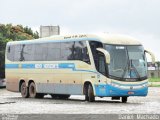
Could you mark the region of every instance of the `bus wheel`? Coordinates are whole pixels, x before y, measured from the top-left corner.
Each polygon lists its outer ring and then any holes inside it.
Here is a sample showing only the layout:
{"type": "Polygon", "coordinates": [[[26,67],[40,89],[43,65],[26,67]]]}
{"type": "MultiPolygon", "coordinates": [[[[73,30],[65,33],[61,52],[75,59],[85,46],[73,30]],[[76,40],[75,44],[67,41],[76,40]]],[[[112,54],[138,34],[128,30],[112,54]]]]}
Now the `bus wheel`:
{"type": "Polygon", "coordinates": [[[28,98],[29,96],[29,92],[28,87],[27,87],[25,82],[24,81],[21,85],[21,89],[20,87],[22,97],[24,98],[28,98]]]}
{"type": "Polygon", "coordinates": [[[88,92],[88,85],[85,85],[85,100],[88,101],[89,101],[88,92]]]}
{"type": "Polygon", "coordinates": [[[88,101],[91,102],[95,101],[95,98],[92,85],[90,84],[89,83],[88,90],[88,101]]]}
{"type": "Polygon", "coordinates": [[[34,82],[30,82],[32,83],[29,85],[29,94],[31,98],[36,98],[36,86],[34,82]]]}
{"type": "Polygon", "coordinates": [[[127,102],[127,98],[129,97],[122,97],[122,103],[126,103],[127,102]]]}

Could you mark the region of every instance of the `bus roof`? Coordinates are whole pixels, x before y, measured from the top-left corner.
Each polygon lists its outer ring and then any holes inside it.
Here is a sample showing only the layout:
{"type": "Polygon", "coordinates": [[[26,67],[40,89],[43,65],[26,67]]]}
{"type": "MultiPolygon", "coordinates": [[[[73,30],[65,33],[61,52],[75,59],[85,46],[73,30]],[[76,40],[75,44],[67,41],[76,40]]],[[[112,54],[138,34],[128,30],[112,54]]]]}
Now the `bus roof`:
{"type": "Polygon", "coordinates": [[[93,41],[97,41],[101,42],[105,44],[122,45],[141,45],[141,43],[137,40],[136,39],[129,36],[116,34],[108,34],[104,33],[106,34],[81,34],[65,35],[56,35],[48,37],[36,39],[31,40],[15,41],[10,42],[7,44],[25,44],[36,43],[53,42],[60,42],[77,41],[82,41],[86,40],[93,41]]]}

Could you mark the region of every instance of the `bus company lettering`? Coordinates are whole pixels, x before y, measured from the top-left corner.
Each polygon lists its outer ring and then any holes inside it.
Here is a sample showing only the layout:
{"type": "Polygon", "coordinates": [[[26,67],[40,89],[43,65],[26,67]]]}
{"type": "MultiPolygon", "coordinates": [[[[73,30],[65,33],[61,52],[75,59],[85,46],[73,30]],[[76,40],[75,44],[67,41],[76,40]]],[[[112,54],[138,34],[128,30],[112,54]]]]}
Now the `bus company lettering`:
{"type": "Polygon", "coordinates": [[[43,67],[42,64],[35,64],[35,68],[40,69],[43,67]]]}
{"type": "Polygon", "coordinates": [[[58,64],[35,64],[35,68],[40,69],[44,68],[45,69],[58,69],[59,68],[58,64]]]}
{"type": "Polygon", "coordinates": [[[59,64],[44,64],[44,68],[51,69],[55,69],[59,68],[58,65],[59,64]]]}

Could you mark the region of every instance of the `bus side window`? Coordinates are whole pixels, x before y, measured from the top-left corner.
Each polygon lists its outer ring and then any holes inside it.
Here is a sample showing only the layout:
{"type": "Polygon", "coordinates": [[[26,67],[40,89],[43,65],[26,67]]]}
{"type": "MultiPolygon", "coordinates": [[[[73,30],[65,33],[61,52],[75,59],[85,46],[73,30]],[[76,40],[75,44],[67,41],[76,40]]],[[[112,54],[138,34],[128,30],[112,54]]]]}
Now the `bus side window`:
{"type": "Polygon", "coordinates": [[[9,47],[8,45],[7,52],[7,59],[11,61],[14,61],[14,45],[10,45],[9,47]]]}
{"type": "Polygon", "coordinates": [[[19,61],[25,61],[24,54],[24,52],[25,44],[23,44],[20,52],[20,56],[19,61]]]}
{"type": "Polygon", "coordinates": [[[46,59],[46,52],[47,54],[45,47],[48,45],[45,43],[43,44],[41,43],[37,44],[35,44],[34,47],[35,47],[34,50],[34,61],[45,61],[46,59]]]}
{"type": "Polygon", "coordinates": [[[86,41],[77,41],[76,43],[75,41],[74,48],[74,60],[80,60],[89,64],[90,64],[90,61],[87,48],[86,43],[86,41]]]}
{"type": "Polygon", "coordinates": [[[10,48],[12,47],[8,46],[7,52],[10,53],[10,48]]]}
{"type": "Polygon", "coordinates": [[[20,59],[22,59],[19,61],[33,61],[34,59],[35,49],[35,45],[33,44],[24,44],[26,45],[22,45],[21,55],[20,59]]]}
{"type": "Polygon", "coordinates": [[[87,47],[85,47],[82,49],[83,53],[83,61],[90,64],[90,61],[88,51],[87,47]]]}
{"type": "Polygon", "coordinates": [[[102,48],[103,47],[102,43],[94,41],[90,41],[89,43],[91,48],[92,53],[95,64],[96,69],[98,70],[99,66],[97,65],[99,64],[98,61],[99,63],[98,59],[97,55],[98,57],[98,53],[96,49],[97,48],[102,48]]]}
{"type": "Polygon", "coordinates": [[[48,50],[46,60],[49,61],[56,61],[60,60],[60,56],[61,52],[60,54],[61,50],[61,46],[59,45],[62,45],[58,42],[54,43],[47,43],[48,50]]]}
{"type": "Polygon", "coordinates": [[[14,56],[14,61],[19,61],[20,60],[21,50],[21,45],[20,44],[18,45],[14,45],[15,49],[14,56]]]}
{"type": "Polygon", "coordinates": [[[74,53],[74,60],[82,60],[83,59],[82,56],[82,49],[83,43],[80,41],[76,41],[78,42],[73,42],[75,43],[74,46],[74,51],[73,49],[74,53]]]}
{"type": "Polygon", "coordinates": [[[74,42],[62,42],[61,45],[61,60],[73,60],[74,59],[73,56],[73,46],[74,42]]]}

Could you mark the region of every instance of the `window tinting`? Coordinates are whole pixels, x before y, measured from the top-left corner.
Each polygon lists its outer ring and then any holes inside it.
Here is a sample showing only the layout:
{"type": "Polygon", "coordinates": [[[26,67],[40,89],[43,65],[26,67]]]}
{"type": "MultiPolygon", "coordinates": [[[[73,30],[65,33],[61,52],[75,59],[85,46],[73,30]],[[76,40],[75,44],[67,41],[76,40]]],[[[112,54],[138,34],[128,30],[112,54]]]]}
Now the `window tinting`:
{"type": "Polygon", "coordinates": [[[12,45],[10,46],[8,46],[7,49],[7,58],[12,61],[14,61],[14,46],[12,45]]]}
{"type": "Polygon", "coordinates": [[[60,43],[46,43],[48,44],[47,47],[48,49],[47,56],[46,60],[48,61],[52,61],[55,60],[55,61],[60,59],[60,51],[61,51],[60,47],[60,43]]]}
{"type": "Polygon", "coordinates": [[[99,70],[99,60],[97,56],[98,56],[98,51],[95,49],[100,48],[104,47],[103,46],[102,43],[94,41],[90,41],[90,45],[92,53],[94,60],[96,69],[99,70]]]}
{"type": "Polygon", "coordinates": [[[7,56],[9,60],[16,61],[51,61],[68,60],[80,60],[88,63],[90,62],[87,48],[86,43],[85,41],[74,41],[72,42],[66,42],[48,43],[30,44],[23,44],[8,46],[7,56]]]}
{"type": "Polygon", "coordinates": [[[30,44],[22,44],[21,46],[20,57],[20,61],[33,61],[34,59],[34,51],[33,53],[34,49],[34,45],[30,44]]]}
{"type": "Polygon", "coordinates": [[[98,71],[104,75],[106,75],[106,69],[105,65],[106,67],[105,58],[103,54],[100,55],[99,53],[98,58],[99,59],[98,63],[99,61],[98,66],[98,71]]]}
{"type": "Polygon", "coordinates": [[[82,60],[83,59],[82,56],[83,58],[82,54],[83,55],[82,51],[83,47],[83,43],[79,41],[80,42],[75,42],[74,51],[74,59],[77,60],[82,60]]]}
{"type": "Polygon", "coordinates": [[[61,60],[73,60],[74,58],[73,59],[73,54],[74,50],[73,52],[74,48],[73,50],[74,44],[74,42],[64,42],[62,43],[61,44],[61,60]]]}
{"type": "Polygon", "coordinates": [[[22,52],[21,53],[22,48],[21,50],[21,45],[14,45],[14,51],[15,49],[14,54],[14,61],[20,61],[20,57],[22,56],[20,56],[22,52]]]}
{"type": "Polygon", "coordinates": [[[74,52],[74,56],[75,58],[73,59],[77,60],[81,60],[88,63],[90,62],[87,48],[86,43],[87,42],[82,41],[84,42],[81,41],[77,41],[79,42],[75,42],[74,52]]]}
{"type": "Polygon", "coordinates": [[[45,43],[43,44],[36,44],[34,45],[35,49],[34,54],[35,54],[34,59],[36,61],[45,61],[47,57],[47,44],[45,43]]]}

